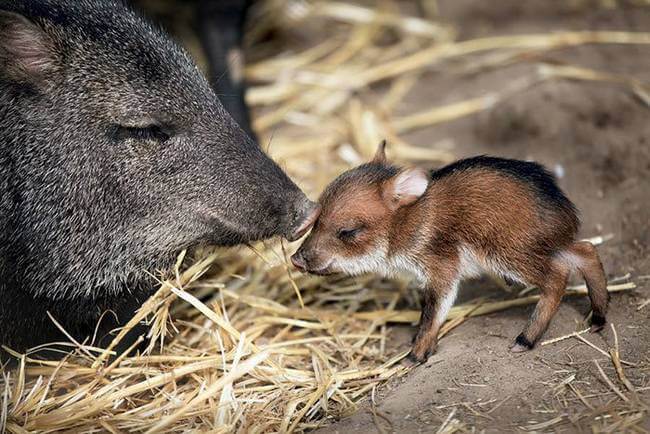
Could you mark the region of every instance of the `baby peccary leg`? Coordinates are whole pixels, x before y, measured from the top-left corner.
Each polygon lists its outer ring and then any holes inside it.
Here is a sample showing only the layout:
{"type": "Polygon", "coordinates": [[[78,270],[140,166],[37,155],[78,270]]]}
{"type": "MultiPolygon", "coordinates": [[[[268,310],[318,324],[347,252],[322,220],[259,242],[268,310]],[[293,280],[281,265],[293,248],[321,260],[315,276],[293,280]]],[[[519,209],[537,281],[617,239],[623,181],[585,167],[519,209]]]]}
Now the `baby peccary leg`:
{"type": "Polygon", "coordinates": [[[601,330],[605,324],[607,311],[609,302],[609,294],[607,290],[607,281],[602,264],[595,248],[590,242],[576,242],[570,247],[569,252],[577,257],[577,269],[583,277],[586,283],[592,307],[591,332],[596,332],[601,330]]]}
{"type": "Polygon", "coordinates": [[[569,274],[569,268],[564,264],[559,261],[553,261],[550,266],[548,271],[542,281],[537,283],[540,289],[540,299],[537,304],[535,309],[524,330],[516,339],[514,344],[510,349],[514,352],[522,352],[531,349],[548,327],[550,321],[556,313],[559,307],[560,303],[565,291],[569,274]]]}
{"type": "Polygon", "coordinates": [[[426,361],[430,355],[434,353],[437,347],[438,335],[441,326],[445,321],[450,309],[452,306],[457,294],[458,286],[457,282],[444,281],[440,280],[435,285],[427,288],[424,292],[422,311],[419,327],[414,339],[413,347],[408,357],[412,363],[421,363],[426,361]]]}

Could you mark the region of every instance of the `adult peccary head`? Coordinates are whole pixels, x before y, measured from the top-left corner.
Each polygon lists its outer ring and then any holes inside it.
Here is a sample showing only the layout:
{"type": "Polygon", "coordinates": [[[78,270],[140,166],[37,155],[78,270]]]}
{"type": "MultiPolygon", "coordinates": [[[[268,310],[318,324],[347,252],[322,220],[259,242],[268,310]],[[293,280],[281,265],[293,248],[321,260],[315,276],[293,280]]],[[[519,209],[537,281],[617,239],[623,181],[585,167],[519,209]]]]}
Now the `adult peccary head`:
{"type": "Polygon", "coordinates": [[[47,310],[72,333],[82,335],[92,328],[105,308],[121,312],[123,306],[140,303],[152,285],[145,272],[167,269],[181,249],[202,244],[232,245],[282,234],[291,239],[299,237],[314,218],[314,206],[280,168],[235,124],[188,55],[160,31],[147,24],[118,1],[63,0],[0,1],[0,237],[0,343],[19,349],[51,338],[47,331],[53,328],[47,310]]]}

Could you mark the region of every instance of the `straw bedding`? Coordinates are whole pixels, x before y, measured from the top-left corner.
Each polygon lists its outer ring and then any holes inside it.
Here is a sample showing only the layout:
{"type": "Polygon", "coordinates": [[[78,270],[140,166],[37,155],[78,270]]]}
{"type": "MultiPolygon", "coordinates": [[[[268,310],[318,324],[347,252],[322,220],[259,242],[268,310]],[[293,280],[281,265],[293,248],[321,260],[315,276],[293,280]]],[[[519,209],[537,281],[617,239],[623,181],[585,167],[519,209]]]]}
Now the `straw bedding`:
{"type": "MultiPolygon", "coordinates": [[[[150,325],[148,349],[142,354],[118,354],[92,347],[92,342],[71,342],[57,346],[68,354],[61,360],[38,360],[38,351],[17,356],[19,368],[3,371],[0,381],[0,431],[18,432],[70,430],[89,432],[175,432],[195,430],[221,432],[306,431],[352,413],[382,384],[409,371],[399,363],[406,354],[388,343],[393,324],[418,322],[418,292],[405,281],[390,281],[367,276],[353,278],[308,276],[293,272],[286,258],[295,247],[276,241],[229,250],[209,249],[180,254],[175,270],[160,278],[160,287],[125,329],[142,320],[150,325]]],[[[423,71],[453,59],[461,70],[497,67],[526,57],[522,54],[587,43],[650,44],[650,33],[581,32],[495,37],[455,43],[453,28],[400,14],[390,1],[380,8],[368,8],[352,3],[268,1],[258,8],[262,24],[251,32],[253,57],[264,57],[247,67],[247,78],[254,83],[247,97],[255,112],[254,124],[263,145],[313,197],[339,172],[370,157],[381,139],[389,141],[389,158],[438,166],[455,158],[442,142],[427,148],[414,147],[401,137],[406,132],[481,111],[540,81],[560,78],[616,82],[649,101],[647,87],[631,79],[578,68],[541,65],[538,74],[476,98],[403,116],[394,115],[397,103],[415,84],[423,71]],[[255,39],[269,27],[288,24],[305,32],[315,25],[335,27],[334,36],[314,41],[296,51],[264,56],[270,48],[255,39]]],[[[537,296],[527,294],[498,301],[477,300],[453,308],[442,335],[469,317],[536,302],[537,296]]],[[[611,282],[610,291],[633,289],[635,284],[611,282]]],[[[584,287],[572,289],[571,294],[585,295],[584,287]]]]}

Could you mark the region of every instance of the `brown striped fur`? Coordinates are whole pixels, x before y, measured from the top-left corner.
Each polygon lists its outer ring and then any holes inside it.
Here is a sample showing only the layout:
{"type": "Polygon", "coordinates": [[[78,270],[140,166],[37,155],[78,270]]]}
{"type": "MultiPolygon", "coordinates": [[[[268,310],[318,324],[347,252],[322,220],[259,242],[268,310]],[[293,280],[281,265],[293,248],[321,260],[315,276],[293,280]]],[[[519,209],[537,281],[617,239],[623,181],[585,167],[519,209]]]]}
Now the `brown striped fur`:
{"type": "Polygon", "coordinates": [[[415,361],[424,361],[436,348],[438,331],[455,299],[460,280],[485,271],[540,288],[541,297],[528,323],[511,348],[516,352],[530,349],[544,332],[559,306],[571,271],[577,270],[586,280],[593,309],[592,330],[599,330],[604,325],[608,302],[605,273],[593,244],[576,240],[579,222],[574,206],[563,194],[550,174],[539,164],[488,157],[476,157],[460,161],[434,172],[413,168],[402,169],[388,164],[381,145],[376,157],[369,163],[346,172],[329,185],[320,198],[322,211],[311,232],[292,260],[298,268],[317,274],[340,272],[351,274],[375,272],[388,276],[403,273],[411,274],[423,287],[422,316],[411,354],[415,361]]]}

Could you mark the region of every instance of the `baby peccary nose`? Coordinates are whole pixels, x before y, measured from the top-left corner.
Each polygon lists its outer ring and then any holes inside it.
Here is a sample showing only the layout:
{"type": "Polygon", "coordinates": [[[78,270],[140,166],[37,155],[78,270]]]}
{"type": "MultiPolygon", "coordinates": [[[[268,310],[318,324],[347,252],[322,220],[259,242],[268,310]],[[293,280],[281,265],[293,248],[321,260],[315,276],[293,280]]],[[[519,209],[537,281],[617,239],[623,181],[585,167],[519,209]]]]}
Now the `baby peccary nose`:
{"type": "Polygon", "coordinates": [[[302,237],[313,225],[320,214],[321,206],[308,200],[301,213],[301,218],[296,220],[295,226],[287,236],[288,241],[295,241],[302,237]]]}

